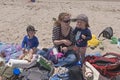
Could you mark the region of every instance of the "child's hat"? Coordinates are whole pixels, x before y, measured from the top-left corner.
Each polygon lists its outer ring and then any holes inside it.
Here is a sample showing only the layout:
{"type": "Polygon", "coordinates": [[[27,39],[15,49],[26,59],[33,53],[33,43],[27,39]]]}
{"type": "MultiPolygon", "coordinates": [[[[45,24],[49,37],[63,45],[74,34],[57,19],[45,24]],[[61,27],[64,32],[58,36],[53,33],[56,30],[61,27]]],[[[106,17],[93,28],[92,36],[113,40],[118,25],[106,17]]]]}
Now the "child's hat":
{"type": "Polygon", "coordinates": [[[27,32],[32,31],[38,31],[36,30],[35,30],[34,26],[30,25],[29,25],[26,30],[27,32]]]}
{"type": "Polygon", "coordinates": [[[88,18],[85,14],[82,14],[78,15],[75,19],[75,21],[80,20],[81,20],[87,23],[88,28],[89,27],[88,18]]]}

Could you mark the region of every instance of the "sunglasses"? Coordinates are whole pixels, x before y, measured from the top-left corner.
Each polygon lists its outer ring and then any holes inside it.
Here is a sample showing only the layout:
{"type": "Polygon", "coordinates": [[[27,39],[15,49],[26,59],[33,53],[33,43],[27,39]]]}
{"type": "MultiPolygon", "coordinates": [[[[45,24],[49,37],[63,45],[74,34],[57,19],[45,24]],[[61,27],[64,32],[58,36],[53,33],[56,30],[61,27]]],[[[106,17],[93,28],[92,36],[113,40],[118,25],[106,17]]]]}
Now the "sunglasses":
{"type": "Polygon", "coordinates": [[[68,23],[72,20],[68,19],[70,20],[63,20],[64,23],[68,23]]]}

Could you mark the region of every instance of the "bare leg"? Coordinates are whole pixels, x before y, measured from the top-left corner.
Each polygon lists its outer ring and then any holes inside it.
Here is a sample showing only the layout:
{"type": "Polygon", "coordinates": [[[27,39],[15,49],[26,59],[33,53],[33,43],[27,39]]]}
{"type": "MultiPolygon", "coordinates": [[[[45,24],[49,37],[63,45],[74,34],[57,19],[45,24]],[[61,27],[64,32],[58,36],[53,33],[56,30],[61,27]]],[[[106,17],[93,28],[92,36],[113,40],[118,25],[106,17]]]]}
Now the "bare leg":
{"type": "Polygon", "coordinates": [[[86,50],[86,47],[81,47],[79,50],[79,56],[80,60],[82,63],[83,65],[84,62],[86,50]]]}
{"type": "Polygon", "coordinates": [[[0,75],[0,80],[2,80],[2,77],[0,75]]]}
{"type": "Polygon", "coordinates": [[[24,58],[25,56],[24,52],[23,55],[22,53],[19,57],[20,60],[24,58]]]}
{"type": "Polygon", "coordinates": [[[33,49],[30,49],[28,55],[29,53],[29,60],[30,62],[33,57],[34,52],[33,49]]]}
{"type": "Polygon", "coordinates": [[[23,51],[23,55],[22,53],[19,57],[20,60],[24,58],[27,53],[28,55],[28,50],[26,49],[24,50],[23,51]]]}
{"type": "Polygon", "coordinates": [[[77,61],[80,61],[80,54],[78,53],[80,53],[78,49],[76,52],[77,57],[77,61]]]}
{"type": "Polygon", "coordinates": [[[85,72],[86,70],[84,64],[85,55],[86,51],[86,47],[82,47],[78,50],[81,50],[79,52],[80,60],[82,64],[82,69],[84,79],[85,77],[85,72]]]}

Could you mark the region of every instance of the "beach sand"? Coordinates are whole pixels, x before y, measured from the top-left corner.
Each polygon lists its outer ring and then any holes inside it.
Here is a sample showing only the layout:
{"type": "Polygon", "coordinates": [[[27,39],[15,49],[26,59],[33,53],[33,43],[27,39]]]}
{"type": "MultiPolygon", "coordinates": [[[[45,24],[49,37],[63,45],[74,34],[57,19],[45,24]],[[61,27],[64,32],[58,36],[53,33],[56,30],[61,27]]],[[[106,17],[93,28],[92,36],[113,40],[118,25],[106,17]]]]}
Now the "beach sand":
{"type": "MultiPolygon", "coordinates": [[[[28,0],[1,0],[0,3],[0,41],[7,43],[17,43],[21,44],[21,42],[23,38],[26,33],[26,29],[27,25],[33,25],[38,30],[36,34],[36,36],[38,36],[40,43],[40,48],[45,47],[51,47],[53,46],[51,37],[52,33],[53,23],[55,22],[51,19],[54,18],[52,17],[57,18],[58,14],[62,12],[66,12],[70,13],[73,18],[82,13],[86,14],[89,18],[89,23],[91,27],[90,28],[92,32],[93,35],[94,33],[97,37],[101,31],[107,27],[111,27],[113,28],[114,36],[118,38],[120,38],[120,14],[120,2],[117,0],[105,0],[107,1],[102,0],[96,1],[98,0],[36,0],[36,2],[31,2],[28,0]]],[[[107,52],[113,52],[120,53],[120,49],[118,47],[117,49],[117,44],[112,44],[111,45],[110,40],[106,39],[103,42],[105,48],[103,51],[99,49],[99,47],[93,50],[89,48],[88,48],[86,53],[88,53],[99,52],[103,54],[107,52]]],[[[71,26],[73,26],[74,27],[76,23],[73,23],[72,21],[71,26]]]]}

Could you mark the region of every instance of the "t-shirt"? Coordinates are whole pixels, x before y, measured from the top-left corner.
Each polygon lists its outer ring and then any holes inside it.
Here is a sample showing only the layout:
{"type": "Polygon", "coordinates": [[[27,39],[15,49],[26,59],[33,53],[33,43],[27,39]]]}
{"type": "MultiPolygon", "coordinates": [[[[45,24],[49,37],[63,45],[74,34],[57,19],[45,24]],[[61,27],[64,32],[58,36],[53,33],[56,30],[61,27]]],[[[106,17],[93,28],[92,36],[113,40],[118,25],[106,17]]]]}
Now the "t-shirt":
{"type": "Polygon", "coordinates": [[[37,48],[39,44],[38,38],[36,36],[32,36],[34,37],[30,39],[27,35],[26,35],[23,40],[22,43],[22,48],[25,48],[30,49],[36,47],[37,48]]]}
{"type": "Polygon", "coordinates": [[[86,28],[85,29],[81,29],[76,27],[73,32],[75,35],[75,40],[76,42],[75,43],[77,47],[86,47],[87,45],[87,41],[91,39],[92,37],[90,29],[86,28]],[[83,39],[82,36],[83,35],[87,36],[86,37],[86,39],[83,39]]]}

